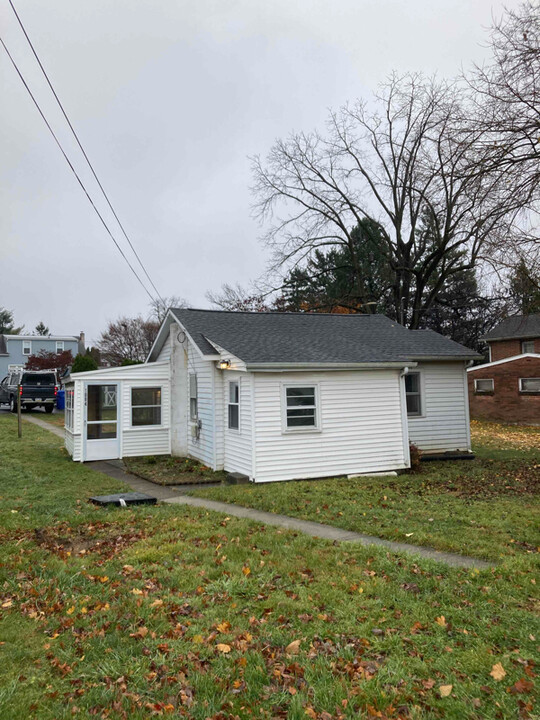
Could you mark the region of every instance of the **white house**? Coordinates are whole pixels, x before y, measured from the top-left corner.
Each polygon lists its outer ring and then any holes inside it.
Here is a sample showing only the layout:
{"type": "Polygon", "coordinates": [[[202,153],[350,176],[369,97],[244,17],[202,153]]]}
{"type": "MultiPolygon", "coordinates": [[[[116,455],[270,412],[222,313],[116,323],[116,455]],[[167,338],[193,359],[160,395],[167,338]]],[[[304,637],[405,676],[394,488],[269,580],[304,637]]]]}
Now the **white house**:
{"type": "Polygon", "coordinates": [[[384,316],[292,313],[248,313],[187,309],[170,309],[145,364],[74,374],[66,388],[66,446],[75,461],[163,454],[194,457],[213,469],[241,473],[258,482],[385,472],[409,467],[409,442],[426,452],[470,451],[466,364],[478,354],[430,330],[409,330],[384,316]]]}

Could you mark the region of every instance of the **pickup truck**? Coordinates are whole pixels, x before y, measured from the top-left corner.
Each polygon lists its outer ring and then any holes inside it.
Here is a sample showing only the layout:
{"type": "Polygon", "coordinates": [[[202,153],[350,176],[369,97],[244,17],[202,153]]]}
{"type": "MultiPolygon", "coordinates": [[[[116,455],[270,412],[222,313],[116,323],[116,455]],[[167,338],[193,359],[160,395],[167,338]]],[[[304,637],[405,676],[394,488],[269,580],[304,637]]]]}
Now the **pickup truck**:
{"type": "Polygon", "coordinates": [[[0,384],[0,403],[9,403],[11,412],[17,412],[17,399],[18,387],[20,383],[21,408],[28,410],[38,407],[43,407],[47,413],[53,413],[58,390],[58,382],[54,371],[18,371],[4,378],[0,384]]]}

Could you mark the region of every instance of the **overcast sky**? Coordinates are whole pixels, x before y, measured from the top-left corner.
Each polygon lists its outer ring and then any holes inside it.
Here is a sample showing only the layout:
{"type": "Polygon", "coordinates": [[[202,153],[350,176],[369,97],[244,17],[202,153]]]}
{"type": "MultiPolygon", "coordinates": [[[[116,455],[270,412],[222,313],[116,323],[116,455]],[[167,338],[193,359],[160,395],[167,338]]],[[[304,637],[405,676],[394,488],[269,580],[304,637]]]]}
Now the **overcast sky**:
{"type": "MultiPolygon", "coordinates": [[[[503,4],[489,0],[171,0],[46,0],[14,0],[18,12],[127,231],[162,295],[180,295],[195,307],[209,306],[204,294],[227,282],[248,285],[265,267],[265,252],[258,239],[262,230],[250,215],[250,155],[267,153],[274,140],[294,130],[309,130],[323,124],[329,108],[371,93],[392,69],[450,76],[487,56],[485,44],[492,15],[501,15],[503,4]]],[[[0,304],[14,311],[16,321],[30,331],[42,319],[55,334],[75,334],[85,329],[89,341],[95,340],[108,321],[122,315],[148,314],[148,299],[95,216],[2,49],[0,68],[2,103],[0,123],[0,304]]],[[[46,87],[7,1],[0,0],[2,36],[107,219],[106,209],[46,87]]],[[[518,1],[507,0],[506,7],[517,7],[518,1]]]]}

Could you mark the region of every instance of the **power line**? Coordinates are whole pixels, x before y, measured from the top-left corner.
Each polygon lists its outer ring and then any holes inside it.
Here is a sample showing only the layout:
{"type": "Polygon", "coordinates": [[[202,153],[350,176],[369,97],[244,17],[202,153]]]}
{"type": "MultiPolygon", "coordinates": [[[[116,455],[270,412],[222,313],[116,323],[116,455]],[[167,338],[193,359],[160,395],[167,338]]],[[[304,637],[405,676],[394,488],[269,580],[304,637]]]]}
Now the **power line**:
{"type": "Polygon", "coordinates": [[[149,291],[139,276],[113,235],[107,224],[92,199],[82,181],[68,157],[32,92],[1,36],[0,41],[19,77],[30,96],[33,102],[71,170],[75,176],[80,186],[104,227],[124,259],[139,282],[152,301],[156,300],[149,291]]]}
{"type": "Polygon", "coordinates": [[[140,258],[116,212],[104,188],[97,175],[91,162],[60,100],[24,26],[17,12],[12,0],[8,0],[11,7],[38,64],[72,133],[93,175],[101,191],[123,234],[146,276],[151,284],[160,300],[164,303],[165,302],[162,297],[140,258]]]}

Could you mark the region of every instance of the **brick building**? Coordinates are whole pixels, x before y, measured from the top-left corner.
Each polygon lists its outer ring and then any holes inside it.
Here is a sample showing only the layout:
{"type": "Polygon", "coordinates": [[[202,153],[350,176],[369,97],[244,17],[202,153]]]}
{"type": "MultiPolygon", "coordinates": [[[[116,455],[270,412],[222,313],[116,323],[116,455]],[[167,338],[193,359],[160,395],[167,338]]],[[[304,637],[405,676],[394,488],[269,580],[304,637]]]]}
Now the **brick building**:
{"type": "Polygon", "coordinates": [[[470,368],[467,373],[468,377],[470,414],[472,418],[524,424],[540,424],[540,314],[508,317],[482,338],[488,344],[490,362],[470,368]]]}

